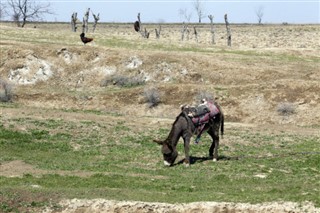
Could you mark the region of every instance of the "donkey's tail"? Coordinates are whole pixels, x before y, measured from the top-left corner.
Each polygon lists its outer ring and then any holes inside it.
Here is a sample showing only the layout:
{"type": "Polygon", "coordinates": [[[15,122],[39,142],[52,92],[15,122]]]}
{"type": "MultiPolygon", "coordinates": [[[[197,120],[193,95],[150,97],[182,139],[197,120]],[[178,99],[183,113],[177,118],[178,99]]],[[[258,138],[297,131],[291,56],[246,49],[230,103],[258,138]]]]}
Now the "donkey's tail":
{"type": "Polygon", "coordinates": [[[221,130],[221,136],[223,139],[224,131],[224,115],[221,111],[221,128],[220,126],[221,130]]]}

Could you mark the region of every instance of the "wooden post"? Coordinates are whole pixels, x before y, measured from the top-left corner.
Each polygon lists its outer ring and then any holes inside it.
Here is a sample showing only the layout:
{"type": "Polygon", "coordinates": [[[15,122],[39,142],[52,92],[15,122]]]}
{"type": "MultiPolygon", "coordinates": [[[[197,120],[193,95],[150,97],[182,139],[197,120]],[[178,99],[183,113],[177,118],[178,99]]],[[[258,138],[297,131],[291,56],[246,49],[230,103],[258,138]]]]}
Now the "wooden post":
{"type": "Polygon", "coordinates": [[[95,15],[92,11],[92,14],[94,18],[93,31],[94,32],[96,28],[97,24],[97,22],[98,22],[100,18],[99,17],[99,12],[98,15],[95,15]]]}
{"type": "Polygon", "coordinates": [[[75,11],[71,16],[71,30],[74,32],[76,32],[77,28],[76,24],[77,20],[77,14],[75,11]]]}
{"type": "Polygon", "coordinates": [[[226,26],[227,32],[227,45],[231,47],[231,32],[229,24],[227,17],[227,15],[226,13],[224,17],[225,19],[226,26]]]}
{"type": "Polygon", "coordinates": [[[213,21],[214,16],[213,15],[209,15],[208,18],[210,19],[211,27],[211,33],[212,37],[211,42],[213,44],[215,44],[215,35],[213,21]]]}

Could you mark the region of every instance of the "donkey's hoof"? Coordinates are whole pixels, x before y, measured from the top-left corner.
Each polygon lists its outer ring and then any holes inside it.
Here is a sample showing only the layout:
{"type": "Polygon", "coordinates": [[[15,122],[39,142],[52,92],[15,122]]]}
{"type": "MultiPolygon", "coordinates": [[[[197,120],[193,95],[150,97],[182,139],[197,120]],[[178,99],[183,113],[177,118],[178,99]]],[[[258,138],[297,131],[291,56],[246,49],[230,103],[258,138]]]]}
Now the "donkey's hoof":
{"type": "Polygon", "coordinates": [[[185,168],[186,167],[189,167],[190,165],[190,163],[184,163],[185,168]]]}
{"type": "Polygon", "coordinates": [[[168,167],[172,165],[168,162],[166,161],[164,161],[164,162],[164,166],[168,166],[168,167]]]}
{"type": "Polygon", "coordinates": [[[213,162],[217,162],[217,158],[213,158],[212,162],[213,160],[213,162]]]}

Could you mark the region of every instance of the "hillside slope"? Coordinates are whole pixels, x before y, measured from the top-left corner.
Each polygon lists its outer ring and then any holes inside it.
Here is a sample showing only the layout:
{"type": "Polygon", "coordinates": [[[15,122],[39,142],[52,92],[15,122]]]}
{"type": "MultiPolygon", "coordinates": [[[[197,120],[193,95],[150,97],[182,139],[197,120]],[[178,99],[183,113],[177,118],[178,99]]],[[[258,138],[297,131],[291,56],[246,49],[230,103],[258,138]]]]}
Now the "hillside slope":
{"type": "MultiPolygon", "coordinates": [[[[82,45],[77,35],[61,30],[60,36],[65,40],[61,40],[55,34],[52,38],[49,29],[25,29],[29,33],[23,37],[23,30],[1,25],[2,29],[0,77],[13,85],[15,97],[14,102],[22,103],[26,105],[65,109],[76,109],[101,110],[132,115],[151,115],[167,117],[174,117],[179,111],[180,104],[196,104],[200,93],[210,93],[219,101],[225,112],[228,121],[236,122],[281,124],[286,123],[304,125],[318,125],[320,120],[320,80],[319,69],[320,59],[318,42],[310,43],[309,39],[311,28],[313,33],[317,33],[316,28],[305,27],[286,29],[281,26],[267,28],[276,34],[282,29],[282,36],[278,36],[279,40],[283,39],[283,45],[289,43],[287,37],[294,39],[296,33],[305,34],[307,48],[285,47],[251,48],[238,43],[232,48],[221,46],[213,47],[203,42],[196,45],[194,41],[179,42],[171,40],[170,49],[165,38],[160,41],[153,39],[145,40],[134,34],[123,38],[107,36],[101,33],[96,35],[95,42],[87,46],[82,45]],[[154,87],[160,94],[161,102],[157,108],[149,109],[144,99],[144,91],[154,87]],[[125,87],[116,85],[120,81],[125,81],[125,87]],[[128,43],[124,48],[122,42],[128,43]]],[[[236,33],[238,42],[245,39],[246,26],[238,27],[236,33]]],[[[120,28],[117,34],[121,34],[121,29],[132,33],[129,29],[120,28]]],[[[250,30],[248,36],[253,37],[256,32],[250,30]]],[[[262,30],[257,27],[257,31],[262,30]]]]}

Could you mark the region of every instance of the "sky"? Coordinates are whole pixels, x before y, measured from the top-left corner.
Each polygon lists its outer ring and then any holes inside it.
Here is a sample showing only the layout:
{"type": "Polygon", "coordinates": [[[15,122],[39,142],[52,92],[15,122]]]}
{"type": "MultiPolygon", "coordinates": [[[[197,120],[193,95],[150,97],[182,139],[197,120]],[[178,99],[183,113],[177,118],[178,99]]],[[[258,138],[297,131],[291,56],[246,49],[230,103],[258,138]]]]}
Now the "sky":
{"type": "MultiPolygon", "coordinates": [[[[181,22],[188,21],[179,14],[179,10],[185,10],[188,14],[192,14],[190,22],[198,22],[198,17],[194,6],[195,0],[105,0],[35,0],[36,2],[43,3],[50,2],[51,8],[55,15],[45,15],[44,21],[59,21],[69,22],[71,18],[71,13],[78,12],[78,19],[81,20],[87,8],[90,8],[93,13],[100,13],[100,22],[133,22],[137,20],[137,15],[140,11],[142,22],[161,23],[181,22]]],[[[245,0],[200,0],[202,5],[203,10],[206,15],[202,20],[203,23],[209,23],[208,15],[214,15],[214,23],[224,23],[224,14],[228,13],[228,21],[231,23],[258,23],[256,12],[261,6],[263,12],[262,23],[293,23],[297,24],[304,23],[320,23],[320,0],[245,0]]],[[[92,14],[88,21],[93,21],[92,14]]]]}

